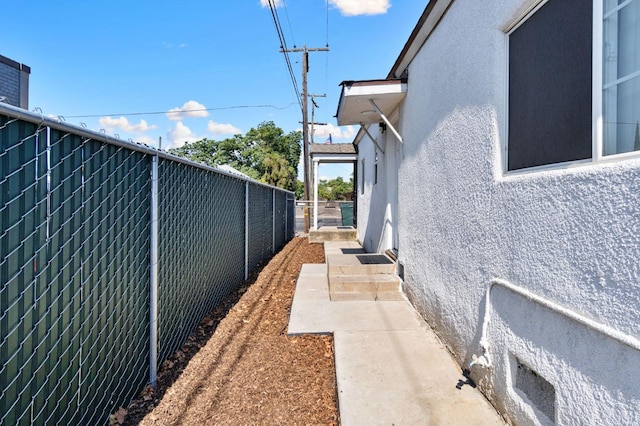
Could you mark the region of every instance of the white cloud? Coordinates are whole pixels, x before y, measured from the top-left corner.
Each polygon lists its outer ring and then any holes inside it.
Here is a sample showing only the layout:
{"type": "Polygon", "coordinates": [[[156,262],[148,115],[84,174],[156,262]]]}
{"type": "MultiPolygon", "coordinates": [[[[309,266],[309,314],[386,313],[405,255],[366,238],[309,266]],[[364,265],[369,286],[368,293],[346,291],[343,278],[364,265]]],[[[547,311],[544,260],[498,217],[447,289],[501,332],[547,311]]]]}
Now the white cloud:
{"type": "Polygon", "coordinates": [[[157,126],[153,125],[149,125],[145,120],[140,120],[139,124],[134,124],[130,123],[126,117],[122,116],[118,118],[114,118],[110,116],[106,116],[99,119],[99,123],[102,128],[108,129],[112,131],[118,129],[125,132],[132,133],[140,133],[155,129],[157,126]]]}
{"type": "Polygon", "coordinates": [[[325,125],[315,125],[314,138],[316,143],[324,143],[330,134],[334,143],[352,142],[357,132],[354,126],[335,126],[332,124],[325,125]],[[344,141],[339,141],[340,139],[344,139],[344,141]]]}
{"type": "Polygon", "coordinates": [[[167,132],[167,145],[163,144],[163,149],[167,149],[172,148],[179,147],[183,146],[186,142],[190,143],[202,139],[194,134],[189,127],[185,126],[181,121],[178,121],[175,127],[167,132]]]}
{"type": "Polygon", "coordinates": [[[165,114],[169,119],[173,121],[179,121],[187,117],[206,117],[210,114],[206,111],[206,107],[202,104],[194,100],[190,100],[185,102],[182,107],[177,107],[170,110],[165,114]]]}
{"type": "Polygon", "coordinates": [[[270,2],[273,6],[278,7],[282,6],[283,2],[282,0],[260,0],[260,3],[262,7],[268,7],[269,5],[270,2]]]}
{"type": "Polygon", "coordinates": [[[146,135],[140,135],[142,136],[137,136],[133,139],[135,142],[143,144],[154,147],[157,147],[158,144],[158,140],[146,135]]]}
{"type": "Polygon", "coordinates": [[[342,14],[348,16],[385,14],[390,6],[390,0],[330,0],[330,3],[339,9],[342,14]]]}
{"type": "Polygon", "coordinates": [[[228,134],[233,135],[242,133],[240,129],[230,124],[217,123],[210,119],[207,126],[207,131],[214,135],[223,135],[228,134]]]}
{"type": "Polygon", "coordinates": [[[189,46],[185,43],[173,44],[174,43],[164,42],[163,41],[162,46],[169,49],[176,47],[181,49],[186,47],[189,46]]]}

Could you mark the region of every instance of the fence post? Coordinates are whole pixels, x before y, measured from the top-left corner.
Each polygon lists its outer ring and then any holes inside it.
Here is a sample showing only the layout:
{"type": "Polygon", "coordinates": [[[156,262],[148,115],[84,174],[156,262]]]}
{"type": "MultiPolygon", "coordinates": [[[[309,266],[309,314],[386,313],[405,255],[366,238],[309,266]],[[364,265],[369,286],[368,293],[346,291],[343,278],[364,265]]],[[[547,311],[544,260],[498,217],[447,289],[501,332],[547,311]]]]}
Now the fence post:
{"type": "Polygon", "coordinates": [[[318,229],[318,187],[319,179],[318,181],[319,175],[319,161],[317,160],[313,162],[314,182],[314,192],[313,196],[314,202],[313,209],[314,219],[314,223],[313,227],[315,231],[318,229]]]}
{"type": "Polygon", "coordinates": [[[245,282],[248,278],[249,260],[249,183],[247,180],[245,183],[245,248],[245,269],[244,276],[245,282]]]}
{"type": "Polygon", "coordinates": [[[275,245],[276,221],[276,202],[275,204],[276,197],[275,188],[272,188],[272,253],[275,253],[276,249],[275,245]]]}
{"type": "Polygon", "coordinates": [[[151,161],[151,171],[150,226],[150,310],[150,342],[149,365],[149,379],[151,386],[155,387],[157,379],[157,350],[158,338],[157,334],[158,328],[157,320],[158,284],[158,210],[159,206],[158,193],[158,165],[159,159],[158,155],[153,155],[151,161]]]}

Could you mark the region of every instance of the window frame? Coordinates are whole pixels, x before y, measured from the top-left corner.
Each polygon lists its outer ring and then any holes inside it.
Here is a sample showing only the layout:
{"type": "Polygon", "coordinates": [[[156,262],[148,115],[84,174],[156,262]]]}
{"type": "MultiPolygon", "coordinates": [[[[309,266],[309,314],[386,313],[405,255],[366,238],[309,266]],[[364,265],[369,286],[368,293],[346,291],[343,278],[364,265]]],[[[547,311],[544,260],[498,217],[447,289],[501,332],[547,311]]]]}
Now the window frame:
{"type": "Polygon", "coordinates": [[[378,183],[378,152],[376,147],[375,151],[374,162],[374,174],[373,185],[377,185],[378,183]]]}
{"type": "Polygon", "coordinates": [[[540,0],[533,3],[510,25],[504,29],[505,45],[504,113],[505,117],[503,128],[502,167],[504,176],[527,174],[548,170],[556,170],[610,163],[640,158],[640,151],[634,151],[604,155],[603,100],[603,80],[604,66],[603,61],[604,37],[604,7],[603,0],[592,0],[592,8],[593,18],[592,27],[592,84],[591,88],[592,108],[592,118],[591,122],[592,132],[592,155],[590,159],[575,160],[541,165],[514,170],[508,170],[509,146],[509,74],[510,60],[509,56],[510,36],[514,32],[550,0],[540,0]]]}

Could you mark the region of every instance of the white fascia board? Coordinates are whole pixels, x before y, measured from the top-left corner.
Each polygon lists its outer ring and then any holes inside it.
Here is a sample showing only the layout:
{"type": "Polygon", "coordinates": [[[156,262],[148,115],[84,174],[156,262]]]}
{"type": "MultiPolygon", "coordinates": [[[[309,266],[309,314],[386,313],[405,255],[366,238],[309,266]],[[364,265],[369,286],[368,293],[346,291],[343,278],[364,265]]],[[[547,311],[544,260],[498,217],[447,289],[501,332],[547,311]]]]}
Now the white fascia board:
{"type": "Polygon", "coordinates": [[[328,154],[325,155],[321,154],[313,154],[312,159],[313,162],[321,162],[325,163],[332,162],[352,162],[357,160],[357,154],[346,154],[342,155],[328,154]]]}
{"type": "Polygon", "coordinates": [[[382,84],[360,85],[345,86],[344,96],[358,96],[371,97],[377,95],[405,94],[407,90],[407,83],[398,83],[396,84],[382,84]]]}

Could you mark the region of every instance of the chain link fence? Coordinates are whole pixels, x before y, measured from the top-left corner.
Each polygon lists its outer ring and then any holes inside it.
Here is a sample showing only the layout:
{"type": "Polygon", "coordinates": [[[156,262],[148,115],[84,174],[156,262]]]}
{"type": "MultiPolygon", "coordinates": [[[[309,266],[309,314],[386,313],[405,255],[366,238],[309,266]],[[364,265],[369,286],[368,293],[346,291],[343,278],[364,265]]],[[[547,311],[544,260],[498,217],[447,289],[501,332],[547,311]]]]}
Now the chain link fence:
{"type": "Polygon", "coordinates": [[[154,382],[157,366],[179,348],[204,315],[211,311],[224,296],[241,284],[248,274],[294,236],[294,194],[233,176],[145,147],[47,119],[3,104],[0,108],[0,363],[0,424],[106,424],[109,414],[128,403],[148,381],[154,382]]]}

